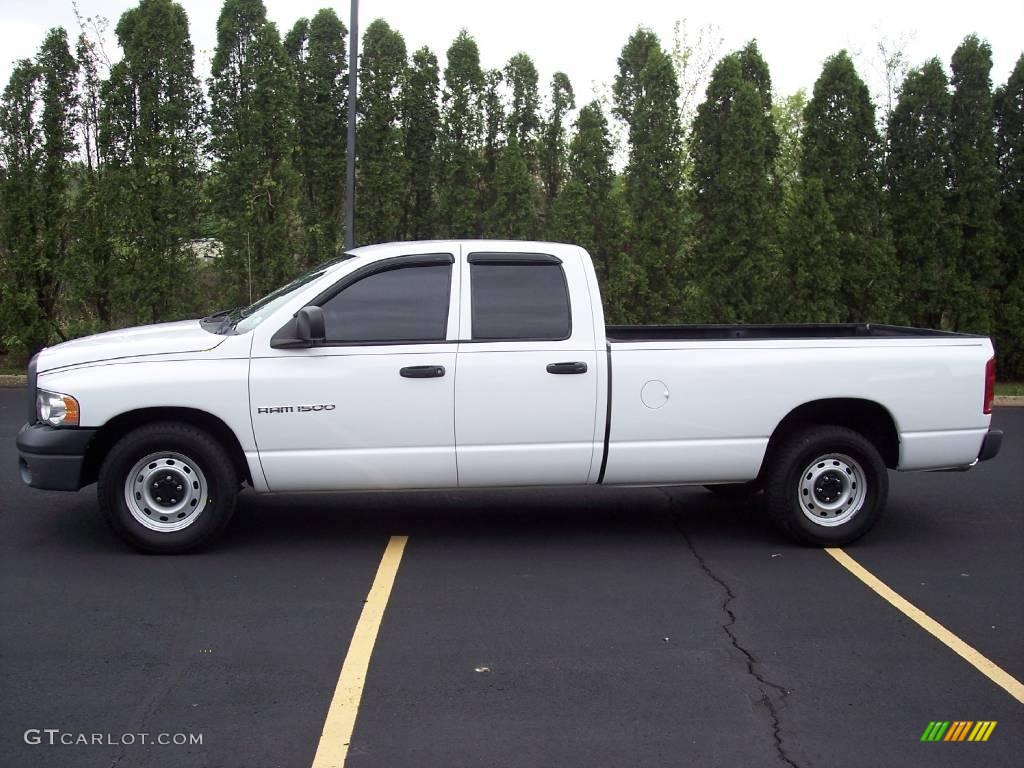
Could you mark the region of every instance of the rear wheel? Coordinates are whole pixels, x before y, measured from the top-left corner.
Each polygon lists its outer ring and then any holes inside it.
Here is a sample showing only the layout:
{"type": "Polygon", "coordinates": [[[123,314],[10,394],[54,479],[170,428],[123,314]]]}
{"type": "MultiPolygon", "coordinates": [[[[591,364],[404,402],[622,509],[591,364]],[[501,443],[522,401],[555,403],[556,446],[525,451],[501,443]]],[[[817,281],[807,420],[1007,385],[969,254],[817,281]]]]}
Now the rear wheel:
{"type": "Polygon", "coordinates": [[[877,523],[884,511],[888,492],[887,470],[878,451],[872,443],[855,431],[838,426],[823,426],[806,430],[794,435],[770,457],[765,488],[767,508],[773,519],[786,534],[803,543],[821,546],[840,546],[858,539],[877,523]]]}
{"type": "Polygon", "coordinates": [[[224,529],[233,511],[238,484],[237,475],[229,457],[221,445],[205,431],[189,425],[172,422],[162,422],[143,426],[129,433],[116,443],[104,461],[98,480],[98,494],[100,506],[108,523],[127,542],[144,551],[158,553],[177,553],[193,549],[209,542],[224,529]]]}

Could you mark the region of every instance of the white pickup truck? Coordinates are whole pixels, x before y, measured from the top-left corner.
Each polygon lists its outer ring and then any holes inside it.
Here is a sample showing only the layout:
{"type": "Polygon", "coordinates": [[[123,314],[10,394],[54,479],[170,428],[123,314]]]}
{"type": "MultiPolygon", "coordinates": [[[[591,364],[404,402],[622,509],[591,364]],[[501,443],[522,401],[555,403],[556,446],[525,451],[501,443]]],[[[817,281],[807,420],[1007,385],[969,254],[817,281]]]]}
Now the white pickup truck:
{"type": "Polygon", "coordinates": [[[324,264],[252,305],[203,318],[103,333],[45,348],[29,364],[29,420],[17,438],[22,478],[35,488],[73,490],[98,481],[99,505],[118,534],[143,551],[178,552],[205,543],[225,528],[242,485],[264,492],[576,485],[704,485],[728,495],[763,494],[766,509],[785,531],[808,544],[837,545],[853,541],[876,523],[887,501],[887,470],[963,469],[997,454],[1003,433],[989,429],[994,383],[993,346],[984,336],[866,324],[818,325],[605,327],[597,279],[589,255],[578,246],[538,242],[440,241],[363,246],[324,264]]]}

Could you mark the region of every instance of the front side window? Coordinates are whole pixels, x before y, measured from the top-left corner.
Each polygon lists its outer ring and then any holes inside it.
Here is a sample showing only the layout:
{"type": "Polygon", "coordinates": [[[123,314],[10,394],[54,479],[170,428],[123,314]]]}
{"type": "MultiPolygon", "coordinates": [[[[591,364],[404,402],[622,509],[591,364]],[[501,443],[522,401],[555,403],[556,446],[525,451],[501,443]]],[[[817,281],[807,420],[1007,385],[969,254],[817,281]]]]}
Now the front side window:
{"type": "Polygon", "coordinates": [[[569,297],[563,269],[559,263],[506,263],[496,262],[471,263],[472,299],[472,332],[474,340],[564,340],[570,336],[571,328],[569,297]]]}
{"type": "Polygon", "coordinates": [[[389,342],[419,342],[442,341],[446,338],[452,268],[450,264],[431,264],[393,268],[371,274],[344,288],[322,305],[325,318],[326,339],[328,343],[389,342]]]}

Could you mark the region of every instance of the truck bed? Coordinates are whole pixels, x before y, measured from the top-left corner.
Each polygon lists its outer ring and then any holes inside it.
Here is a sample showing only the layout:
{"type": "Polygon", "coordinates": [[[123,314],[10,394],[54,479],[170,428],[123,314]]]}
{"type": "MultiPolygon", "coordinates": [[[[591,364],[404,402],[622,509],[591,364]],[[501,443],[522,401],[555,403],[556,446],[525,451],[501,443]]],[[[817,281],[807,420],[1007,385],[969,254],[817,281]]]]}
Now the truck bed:
{"type": "Polygon", "coordinates": [[[669,341],[707,341],[738,339],[771,340],[831,338],[837,339],[856,338],[919,338],[956,337],[977,338],[976,335],[931,329],[867,323],[840,323],[836,324],[770,324],[750,325],[728,324],[693,325],[633,325],[607,326],[606,338],[610,343],[669,341]]]}

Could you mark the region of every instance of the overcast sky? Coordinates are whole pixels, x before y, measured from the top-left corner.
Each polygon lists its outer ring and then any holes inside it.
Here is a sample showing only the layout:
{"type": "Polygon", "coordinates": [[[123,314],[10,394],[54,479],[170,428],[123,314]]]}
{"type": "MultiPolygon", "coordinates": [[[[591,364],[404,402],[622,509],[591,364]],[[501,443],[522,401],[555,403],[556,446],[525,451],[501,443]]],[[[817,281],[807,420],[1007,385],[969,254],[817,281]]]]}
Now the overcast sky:
{"type": "MultiPolygon", "coordinates": [[[[948,66],[953,49],[966,34],[974,32],[991,43],[994,56],[993,82],[997,85],[1005,81],[1024,45],[1024,0],[927,0],[859,0],[855,2],[718,0],[702,3],[631,0],[614,3],[579,0],[518,0],[500,5],[477,0],[365,0],[360,5],[361,27],[381,16],[404,35],[409,51],[426,44],[438,54],[443,69],[445,51],[460,28],[465,26],[479,43],[484,67],[499,67],[513,54],[523,49],[536,61],[545,93],[552,73],[561,69],[570,75],[580,105],[593,97],[594,89],[611,82],[621,46],[638,24],[651,27],[669,48],[675,21],[684,20],[692,33],[704,25],[714,25],[724,40],[723,54],[756,37],[769,64],[775,89],[784,96],[800,88],[811,89],[825,57],[842,48],[850,49],[874,92],[880,93],[881,81],[875,48],[879,38],[905,39],[907,56],[913,66],[936,55],[948,66]]],[[[71,0],[0,0],[0,82],[7,84],[13,60],[34,55],[47,29],[60,24],[78,34],[71,0]]],[[[220,4],[219,0],[179,0],[189,15],[200,74],[206,77],[220,4]]],[[[327,3],[322,0],[265,0],[270,17],[284,34],[300,16],[310,16],[327,3]]],[[[109,17],[112,28],[131,0],[78,0],[83,14],[109,17]]],[[[348,24],[348,3],[332,5],[348,24]]]]}

